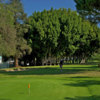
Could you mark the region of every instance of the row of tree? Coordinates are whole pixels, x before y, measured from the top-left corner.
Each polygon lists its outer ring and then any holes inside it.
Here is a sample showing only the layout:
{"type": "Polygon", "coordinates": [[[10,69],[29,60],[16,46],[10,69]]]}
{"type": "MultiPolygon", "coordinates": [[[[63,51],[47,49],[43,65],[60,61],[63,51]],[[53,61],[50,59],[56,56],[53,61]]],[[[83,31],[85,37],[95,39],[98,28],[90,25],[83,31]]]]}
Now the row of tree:
{"type": "MultiPolygon", "coordinates": [[[[17,68],[18,64],[18,59],[20,60],[24,60],[24,62],[29,63],[29,61],[31,65],[40,65],[49,63],[56,63],[51,61],[56,61],[57,64],[57,59],[61,58],[66,57],[67,61],[72,60],[73,63],[77,62],[78,63],[82,62],[82,60],[84,61],[100,48],[100,30],[96,24],[94,24],[94,22],[96,23],[100,20],[98,19],[100,18],[96,17],[97,20],[90,19],[90,17],[86,17],[90,14],[90,12],[86,14],[83,13],[88,12],[88,9],[81,9],[89,3],[94,6],[93,3],[97,6],[95,2],[91,3],[86,0],[74,0],[77,4],[77,8],[80,15],[76,12],[69,9],[68,10],[64,9],[58,9],[58,10],[51,8],[51,10],[45,10],[41,12],[34,12],[31,16],[27,18],[25,13],[24,12],[22,4],[20,0],[0,0],[0,53],[2,56],[11,57],[15,58],[15,65],[17,68]],[[91,23],[87,20],[85,19],[89,19],[92,23],[91,23]],[[25,56],[22,58],[23,54],[25,56]],[[82,5],[84,2],[84,6],[82,5]],[[84,14],[84,18],[82,18],[84,14]]],[[[99,7],[94,7],[98,14],[100,10],[99,7]]],[[[92,12],[93,9],[91,9],[91,12],[92,12]]],[[[92,17],[93,19],[93,15],[91,15],[92,17]]],[[[95,12],[91,13],[92,14],[95,14],[93,13],[95,12]]]]}
{"type": "MultiPolygon", "coordinates": [[[[64,9],[59,9],[57,10],[52,8],[49,11],[45,10],[41,12],[34,12],[32,16],[30,16],[26,22],[29,26],[29,28],[28,32],[25,36],[28,41],[28,43],[31,47],[32,48],[32,52],[30,56],[28,54],[28,57],[32,59],[29,60],[37,65],[41,65],[43,63],[51,62],[52,58],[60,58],[64,57],[71,58],[73,63],[76,62],[80,63],[84,58],[84,61],[89,57],[99,48],[100,44],[100,29],[94,24],[92,24],[88,21],[80,17],[80,15],[76,12],[69,9],[68,10],[64,9]]],[[[26,60],[28,60],[27,58],[26,60]]]]}

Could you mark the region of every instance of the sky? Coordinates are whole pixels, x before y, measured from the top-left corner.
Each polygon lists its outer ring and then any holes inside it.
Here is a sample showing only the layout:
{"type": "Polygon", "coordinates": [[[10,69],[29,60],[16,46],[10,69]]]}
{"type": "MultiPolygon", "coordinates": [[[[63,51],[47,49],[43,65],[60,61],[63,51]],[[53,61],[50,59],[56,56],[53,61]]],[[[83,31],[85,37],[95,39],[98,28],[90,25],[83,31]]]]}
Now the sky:
{"type": "Polygon", "coordinates": [[[28,16],[33,15],[31,14],[35,12],[33,11],[40,11],[40,12],[44,10],[44,9],[49,10],[50,10],[52,6],[54,9],[64,8],[68,8],[66,9],[71,8],[72,10],[76,10],[75,4],[74,0],[22,0],[22,1],[24,8],[25,14],[26,12],[28,16]]]}

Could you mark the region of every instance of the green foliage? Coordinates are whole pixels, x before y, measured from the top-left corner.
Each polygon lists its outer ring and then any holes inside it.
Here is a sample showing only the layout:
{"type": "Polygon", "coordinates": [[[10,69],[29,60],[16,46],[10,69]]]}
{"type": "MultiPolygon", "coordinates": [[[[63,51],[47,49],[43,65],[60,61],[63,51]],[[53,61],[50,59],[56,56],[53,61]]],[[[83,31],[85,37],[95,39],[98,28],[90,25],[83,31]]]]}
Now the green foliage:
{"type": "MultiPolygon", "coordinates": [[[[83,17],[85,17],[85,19],[87,19],[93,23],[100,23],[100,0],[74,0],[76,3],[76,7],[79,14],[83,17]]],[[[87,45],[91,45],[91,47],[88,51],[90,52],[90,55],[92,51],[96,50],[97,51],[99,47],[100,49],[100,29],[98,29],[94,24],[92,27],[94,28],[90,30],[91,34],[92,35],[88,35],[89,39],[88,37],[89,41],[87,41],[87,45]],[[91,41],[89,44],[90,39],[91,41]]],[[[87,28],[91,28],[90,27],[92,26],[89,27],[87,28]]],[[[86,47],[85,48],[86,50],[86,47]]]]}
{"type": "Polygon", "coordinates": [[[40,58],[42,59],[46,57],[52,57],[52,56],[56,57],[60,56],[60,57],[64,55],[65,56],[72,56],[81,57],[83,58],[91,56],[99,47],[100,42],[99,33],[100,32],[99,28],[95,25],[92,24],[88,21],[82,19],[75,11],[71,11],[71,9],[65,10],[67,9],[61,9],[57,10],[52,8],[51,10],[47,11],[45,10],[41,12],[34,12],[33,15],[28,18],[27,25],[28,23],[30,27],[28,32],[27,35],[28,42],[31,47],[32,47],[32,51],[34,55],[34,59],[36,57],[37,59],[40,58]]]}
{"type": "Polygon", "coordinates": [[[26,14],[24,12],[22,4],[20,0],[9,0],[9,4],[11,7],[12,11],[14,15],[14,25],[17,33],[16,36],[16,52],[15,56],[18,58],[24,55],[25,54],[27,53],[25,52],[31,52],[31,48],[27,45],[27,42],[24,38],[24,33],[27,32],[27,25],[25,23],[26,18],[26,14]]]}
{"type": "Polygon", "coordinates": [[[77,10],[78,11],[81,16],[82,14],[82,17],[86,17],[85,18],[90,20],[91,22],[95,23],[99,23],[100,21],[100,15],[99,17],[100,13],[100,0],[73,0],[76,2],[76,6],[77,10]]]}
{"type": "Polygon", "coordinates": [[[51,9],[52,10],[48,11],[45,10],[42,12],[41,13],[39,12],[36,13],[36,12],[30,17],[29,18],[28,23],[30,26],[28,37],[29,43],[30,44],[32,48],[34,53],[32,54],[34,54],[36,58],[43,58],[44,56],[48,57],[51,56],[53,51],[54,51],[55,47],[57,47],[58,41],[57,43],[58,37],[60,34],[60,25],[59,20],[57,16],[56,11],[55,11],[51,9]]]}
{"type": "Polygon", "coordinates": [[[3,0],[1,1],[0,2],[0,54],[4,55],[5,56],[12,56],[16,58],[17,59],[21,57],[27,53],[30,53],[31,52],[31,48],[27,45],[27,41],[24,39],[24,35],[28,30],[28,25],[25,24],[26,17],[26,13],[25,15],[22,4],[20,0],[6,0],[8,1],[3,0]]]}
{"type": "Polygon", "coordinates": [[[99,62],[100,64],[100,49],[95,53],[93,54],[90,60],[94,61],[95,62],[99,62]]]}
{"type": "Polygon", "coordinates": [[[0,54],[8,56],[13,56],[15,54],[16,46],[15,47],[16,43],[16,31],[13,24],[14,22],[13,14],[9,9],[9,5],[7,5],[1,2],[0,5],[0,54]]]}

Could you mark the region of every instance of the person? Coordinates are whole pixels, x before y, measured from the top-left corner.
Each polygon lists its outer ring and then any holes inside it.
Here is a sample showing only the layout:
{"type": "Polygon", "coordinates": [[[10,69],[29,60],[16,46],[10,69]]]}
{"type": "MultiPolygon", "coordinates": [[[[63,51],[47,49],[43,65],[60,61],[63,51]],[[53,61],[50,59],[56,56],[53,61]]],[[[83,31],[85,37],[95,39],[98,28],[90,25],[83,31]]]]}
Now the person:
{"type": "Polygon", "coordinates": [[[60,61],[60,66],[62,72],[63,62],[64,62],[62,58],[60,61]]]}

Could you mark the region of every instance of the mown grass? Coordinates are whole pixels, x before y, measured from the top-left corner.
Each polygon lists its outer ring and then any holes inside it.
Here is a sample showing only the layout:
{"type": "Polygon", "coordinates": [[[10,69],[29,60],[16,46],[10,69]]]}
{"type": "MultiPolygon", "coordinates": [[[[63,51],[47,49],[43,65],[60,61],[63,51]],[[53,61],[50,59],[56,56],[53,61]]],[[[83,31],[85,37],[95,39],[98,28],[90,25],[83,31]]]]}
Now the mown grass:
{"type": "Polygon", "coordinates": [[[100,67],[99,69],[97,65],[64,65],[62,73],[60,70],[59,66],[41,66],[35,67],[23,67],[24,71],[17,71],[17,69],[16,68],[12,68],[16,70],[14,71],[11,69],[0,70],[0,100],[40,100],[100,100],[100,67]],[[28,89],[28,84],[29,82],[31,87],[30,90],[30,94],[29,96],[28,89]]]}

